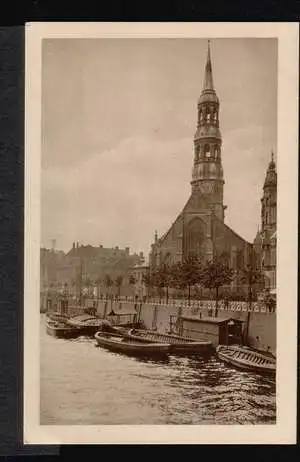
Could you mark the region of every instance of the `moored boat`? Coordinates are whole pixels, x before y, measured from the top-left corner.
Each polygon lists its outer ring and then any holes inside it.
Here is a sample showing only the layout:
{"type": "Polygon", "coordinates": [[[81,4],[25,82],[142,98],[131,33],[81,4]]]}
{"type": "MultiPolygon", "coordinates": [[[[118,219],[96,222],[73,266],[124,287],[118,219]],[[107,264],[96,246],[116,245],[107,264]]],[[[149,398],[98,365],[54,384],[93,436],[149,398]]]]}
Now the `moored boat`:
{"type": "Polygon", "coordinates": [[[257,372],[266,374],[275,375],[276,373],[276,358],[268,356],[248,348],[237,345],[228,346],[224,345],[219,345],[216,349],[216,351],[218,358],[226,363],[236,367],[240,369],[252,372],[257,372]]]}
{"type": "Polygon", "coordinates": [[[67,324],[70,326],[80,329],[81,333],[81,335],[94,336],[96,332],[100,330],[102,323],[103,325],[103,320],[100,319],[95,316],[87,314],[85,314],[81,315],[75,316],[69,319],[68,318],[67,324]]]}
{"type": "Polygon", "coordinates": [[[111,322],[104,319],[101,319],[95,316],[91,315],[83,314],[85,315],[79,315],[71,318],[67,320],[67,324],[81,329],[81,335],[94,336],[96,332],[100,331],[107,332],[116,333],[120,333],[125,332],[131,328],[132,328],[132,324],[112,324],[111,322]]]}
{"type": "Polygon", "coordinates": [[[54,337],[61,338],[69,339],[71,338],[75,338],[81,335],[80,329],[76,328],[78,327],[73,327],[69,326],[64,322],[48,319],[46,322],[46,330],[48,334],[54,337]]]}
{"type": "Polygon", "coordinates": [[[211,354],[213,351],[213,347],[212,342],[208,341],[196,341],[187,337],[178,336],[173,334],[165,334],[149,330],[132,329],[125,333],[124,332],[124,336],[136,340],[143,339],[151,343],[157,343],[157,342],[170,345],[170,352],[176,354],[211,354]]]}
{"type": "Polygon", "coordinates": [[[127,355],[155,357],[167,356],[169,354],[170,346],[169,344],[161,343],[150,343],[143,339],[136,340],[136,339],[127,338],[120,334],[115,333],[103,332],[100,331],[95,334],[95,336],[98,346],[100,346],[115,352],[129,354],[127,355]]]}
{"type": "Polygon", "coordinates": [[[68,316],[59,312],[48,312],[47,315],[47,319],[53,320],[54,321],[63,322],[67,322],[68,318],[68,316]]]}

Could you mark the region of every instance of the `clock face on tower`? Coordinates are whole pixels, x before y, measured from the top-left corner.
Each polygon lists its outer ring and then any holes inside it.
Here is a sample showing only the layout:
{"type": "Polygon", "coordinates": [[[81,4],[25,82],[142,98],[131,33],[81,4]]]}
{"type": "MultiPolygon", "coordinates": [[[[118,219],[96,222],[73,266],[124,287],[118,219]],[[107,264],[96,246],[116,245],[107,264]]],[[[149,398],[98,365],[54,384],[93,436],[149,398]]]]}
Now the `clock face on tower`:
{"type": "Polygon", "coordinates": [[[213,182],[201,182],[199,186],[200,187],[200,191],[204,194],[208,194],[213,193],[213,182]]]}

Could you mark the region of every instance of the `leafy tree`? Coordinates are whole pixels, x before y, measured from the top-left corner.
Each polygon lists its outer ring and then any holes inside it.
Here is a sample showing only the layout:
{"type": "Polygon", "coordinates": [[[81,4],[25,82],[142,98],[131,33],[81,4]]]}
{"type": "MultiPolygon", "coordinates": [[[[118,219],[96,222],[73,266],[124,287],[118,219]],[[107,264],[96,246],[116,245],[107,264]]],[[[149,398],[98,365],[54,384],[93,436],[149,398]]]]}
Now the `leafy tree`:
{"type": "Polygon", "coordinates": [[[91,295],[91,289],[93,288],[94,284],[92,279],[88,276],[86,277],[85,277],[82,283],[83,285],[87,290],[87,294],[90,295],[91,295]]]}
{"type": "Polygon", "coordinates": [[[200,260],[194,256],[188,256],[181,262],[179,262],[172,267],[171,272],[171,283],[172,287],[180,289],[188,289],[188,300],[190,303],[191,292],[191,288],[200,282],[200,278],[201,264],[200,260]]]}
{"type": "Polygon", "coordinates": [[[118,275],[115,281],[115,284],[117,288],[118,292],[118,296],[120,296],[121,287],[123,283],[123,277],[122,275],[118,275]]]}
{"type": "Polygon", "coordinates": [[[149,291],[151,286],[152,288],[153,284],[153,277],[150,271],[150,269],[147,269],[146,271],[142,273],[142,282],[146,288],[147,290],[147,297],[149,297],[149,291]]]}
{"type": "Polygon", "coordinates": [[[152,271],[144,273],[143,281],[146,287],[155,287],[159,289],[160,296],[164,288],[166,295],[166,301],[168,304],[169,296],[169,288],[172,287],[173,275],[172,273],[173,269],[169,264],[164,263],[154,268],[152,271]]]}
{"type": "Polygon", "coordinates": [[[226,264],[222,262],[222,260],[215,258],[204,266],[201,271],[200,278],[201,285],[211,290],[215,290],[215,296],[216,304],[215,315],[218,316],[218,310],[219,290],[222,286],[230,284],[233,278],[234,271],[226,264]]]}
{"type": "Polygon", "coordinates": [[[136,284],[136,280],[134,276],[132,275],[130,275],[129,280],[129,285],[135,285],[136,284]]]}
{"type": "Polygon", "coordinates": [[[171,287],[173,278],[173,274],[170,265],[163,263],[163,264],[156,268],[155,272],[154,273],[154,283],[156,287],[164,289],[165,287],[166,293],[166,301],[168,304],[169,296],[169,288],[171,287]]]}
{"type": "Polygon", "coordinates": [[[82,274],[77,274],[72,280],[71,284],[76,290],[76,294],[77,302],[78,300],[80,307],[82,304],[82,289],[83,281],[82,274]]]}
{"type": "Polygon", "coordinates": [[[72,280],[71,284],[76,287],[80,287],[82,283],[82,278],[80,274],[77,274],[72,280]]]}
{"type": "Polygon", "coordinates": [[[85,287],[89,288],[93,286],[93,282],[91,278],[90,277],[86,277],[83,281],[83,283],[85,287]]]}
{"type": "Polygon", "coordinates": [[[248,298],[249,308],[251,309],[252,304],[253,300],[253,289],[255,285],[264,283],[263,282],[263,274],[258,270],[250,264],[243,270],[243,273],[240,279],[242,283],[247,284],[248,288],[248,298]]]}
{"type": "Polygon", "coordinates": [[[102,284],[102,280],[101,277],[97,277],[95,281],[95,283],[98,287],[99,286],[102,284]]]}
{"type": "Polygon", "coordinates": [[[112,286],[113,285],[113,281],[111,277],[109,276],[111,275],[106,274],[104,278],[104,283],[105,287],[109,290],[112,286]]]}

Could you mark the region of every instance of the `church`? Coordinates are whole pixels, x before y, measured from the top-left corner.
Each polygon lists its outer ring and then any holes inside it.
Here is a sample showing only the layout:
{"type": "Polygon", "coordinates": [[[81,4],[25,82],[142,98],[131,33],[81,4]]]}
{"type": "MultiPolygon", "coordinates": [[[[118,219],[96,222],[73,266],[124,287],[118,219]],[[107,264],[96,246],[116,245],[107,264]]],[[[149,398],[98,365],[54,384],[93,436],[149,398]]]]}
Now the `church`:
{"type": "Polygon", "coordinates": [[[274,155],[273,155],[268,167],[263,188],[263,194],[261,200],[261,227],[258,231],[254,243],[254,252],[256,259],[256,266],[264,275],[266,289],[270,290],[271,293],[276,294],[276,260],[277,240],[276,236],[277,220],[277,177],[276,166],[274,160],[274,155]]]}
{"type": "Polygon", "coordinates": [[[226,207],[223,202],[224,178],[222,163],[222,138],[219,123],[219,116],[220,102],[214,87],[210,49],[209,42],[205,69],[203,89],[198,100],[197,126],[194,138],[194,159],[191,183],[191,194],[182,210],[165,234],[159,237],[155,233],[155,240],[151,247],[149,262],[150,268],[164,264],[172,264],[193,255],[198,257],[201,261],[206,262],[216,257],[229,264],[237,273],[245,268],[250,262],[252,258],[253,245],[242,238],[224,222],[226,207]]]}

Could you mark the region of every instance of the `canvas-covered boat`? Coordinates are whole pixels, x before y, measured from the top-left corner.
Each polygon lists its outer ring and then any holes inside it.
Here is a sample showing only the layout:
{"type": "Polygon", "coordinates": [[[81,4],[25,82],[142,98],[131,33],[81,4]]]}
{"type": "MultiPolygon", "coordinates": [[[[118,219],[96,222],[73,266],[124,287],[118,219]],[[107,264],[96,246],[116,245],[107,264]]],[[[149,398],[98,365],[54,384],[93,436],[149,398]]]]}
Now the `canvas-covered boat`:
{"type": "Polygon", "coordinates": [[[274,375],[276,374],[276,360],[275,358],[245,347],[237,345],[228,346],[224,345],[219,345],[216,350],[218,358],[226,363],[236,367],[243,370],[254,372],[264,373],[274,375]]]}
{"type": "Polygon", "coordinates": [[[75,316],[67,320],[68,325],[73,326],[71,327],[76,327],[81,330],[81,335],[92,335],[92,336],[100,329],[102,324],[103,324],[103,320],[92,315],[87,314],[83,314],[81,315],[75,316]]]}
{"type": "Polygon", "coordinates": [[[77,327],[73,327],[69,326],[64,322],[62,322],[55,320],[48,319],[46,322],[46,330],[48,334],[54,337],[67,339],[74,338],[78,337],[81,333],[80,331],[77,327]]]}
{"type": "Polygon", "coordinates": [[[187,337],[180,336],[172,334],[165,334],[154,331],[149,330],[132,329],[127,332],[129,333],[124,333],[124,336],[127,337],[138,340],[139,339],[143,339],[149,342],[156,343],[170,344],[170,352],[176,354],[211,354],[213,350],[212,342],[208,341],[196,341],[187,337]]]}
{"type": "Polygon", "coordinates": [[[68,318],[68,316],[59,312],[48,312],[47,315],[47,319],[53,320],[54,321],[63,322],[67,322],[68,318]]]}
{"type": "Polygon", "coordinates": [[[100,346],[115,352],[127,354],[129,355],[154,357],[159,356],[159,357],[166,356],[169,354],[170,345],[162,343],[150,343],[142,339],[137,340],[135,339],[127,338],[120,334],[115,333],[103,332],[100,331],[95,334],[95,336],[98,346],[100,346]]]}

